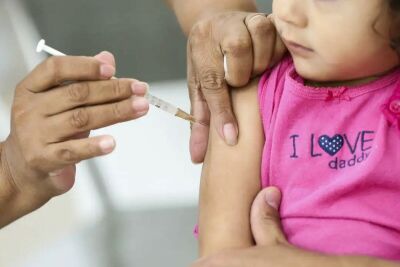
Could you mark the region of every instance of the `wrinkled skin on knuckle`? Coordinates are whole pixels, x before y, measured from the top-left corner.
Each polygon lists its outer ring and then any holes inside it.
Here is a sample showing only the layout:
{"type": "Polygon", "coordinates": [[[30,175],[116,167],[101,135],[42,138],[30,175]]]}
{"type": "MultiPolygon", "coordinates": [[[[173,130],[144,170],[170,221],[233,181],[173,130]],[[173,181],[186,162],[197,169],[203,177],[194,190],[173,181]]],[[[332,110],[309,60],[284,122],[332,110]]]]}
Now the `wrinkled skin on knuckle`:
{"type": "Polygon", "coordinates": [[[109,81],[108,81],[101,85],[103,91],[110,91],[110,99],[124,99],[133,95],[131,87],[132,83],[132,80],[124,79],[113,79],[109,81]]]}
{"type": "Polygon", "coordinates": [[[217,72],[217,71],[210,69],[204,69],[200,74],[200,83],[201,87],[204,92],[205,93],[218,94],[221,88],[222,89],[223,88],[225,81],[224,79],[224,75],[217,72]]]}
{"type": "Polygon", "coordinates": [[[89,123],[89,115],[87,111],[83,108],[76,109],[78,110],[73,111],[69,121],[71,126],[75,129],[80,130],[84,129],[89,123]]]}
{"type": "Polygon", "coordinates": [[[189,90],[198,90],[200,89],[200,85],[199,82],[194,75],[191,75],[187,77],[187,83],[189,90]]]}
{"type": "Polygon", "coordinates": [[[66,148],[62,149],[60,149],[60,150],[56,152],[56,156],[61,162],[68,163],[73,163],[78,161],[79,159],[77,154],[70,149],[66,148]]]}
{"type": "Polygon", "coordinates": [[[68,97],[71,102],[80,103],[87,101],[87,100],[89,97],[90,92],[89,87],[87,83],[74,83],[67,86],[67,93],[68,97]]]}
{"type": "Polygon", "coordinates": [[[191,47],[195,47],[201,44],[206,40],[208,40],[212,32],[212,21],[208,20],[204,20],[195,24],[192,29],[189,35],[189,44],[191,47]]]}
{"type": "Polygon", "coordinates": [[[247,23],[248,25],[249,31],[250,29],[252,33],[257,35],[272,34],[275,32],[275,28],[273,24],[265,17],[260,15],[254,17],[247,23]]]}
{"type": "Polygon", "coordinates": [[[126,95],[126,90],[124,90],[124,86],[122,81],[118,79],[111,83],[113,97],[115,98],[119,98],[126,95]]]}
{"type": "Polygon", "coordinates": [[[116,103],[112,105],[112,114],[114,119],[118,121],[128,119],[128,115],[130,117],[133,117],[135,111],[130,114],[129,115],[125,113],[120,103],[116,103]]]}

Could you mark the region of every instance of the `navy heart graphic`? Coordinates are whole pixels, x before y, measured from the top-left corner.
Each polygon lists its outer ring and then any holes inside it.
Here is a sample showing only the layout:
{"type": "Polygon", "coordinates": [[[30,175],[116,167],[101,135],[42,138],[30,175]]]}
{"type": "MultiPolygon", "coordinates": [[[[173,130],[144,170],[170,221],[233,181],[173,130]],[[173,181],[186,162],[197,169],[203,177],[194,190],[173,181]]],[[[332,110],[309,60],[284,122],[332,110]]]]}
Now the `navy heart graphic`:
{"type": "Polygon", "coordinates": [[[344,138],[340,135],[336,135],[332,137],[332,138],[326,135],[320,136],[318,142],[320,147],[327,153],[332,156],[333,156],[340,151],[344,144],[344,138]]]}

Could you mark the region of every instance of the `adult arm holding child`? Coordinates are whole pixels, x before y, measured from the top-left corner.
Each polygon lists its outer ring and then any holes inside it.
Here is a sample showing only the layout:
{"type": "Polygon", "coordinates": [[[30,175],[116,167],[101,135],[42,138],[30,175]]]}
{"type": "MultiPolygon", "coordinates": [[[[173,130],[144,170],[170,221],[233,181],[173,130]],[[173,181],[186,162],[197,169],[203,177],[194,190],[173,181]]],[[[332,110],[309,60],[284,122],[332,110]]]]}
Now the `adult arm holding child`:
{"type": "Polygon", "coordinates": [[[53,197],[65,193],[73,186],[75,178],[75,164],[83,160],[111,153],[115,147],[115,140],[110,136],[100,136],[88,138],[90,131],[95,129],[140,117],[147,113],[148,103],[143,97],[146,90],[146,85],[135,80],[125,79],[109,80],[115,74],[115,63],[114,58],[110,53],[104,52],[94,57],[51,57],[38,66],[16,87],[11,116],[11,132],[5,141],[0,143],[0,228],[25,215],[39,208],[53,197]]]}

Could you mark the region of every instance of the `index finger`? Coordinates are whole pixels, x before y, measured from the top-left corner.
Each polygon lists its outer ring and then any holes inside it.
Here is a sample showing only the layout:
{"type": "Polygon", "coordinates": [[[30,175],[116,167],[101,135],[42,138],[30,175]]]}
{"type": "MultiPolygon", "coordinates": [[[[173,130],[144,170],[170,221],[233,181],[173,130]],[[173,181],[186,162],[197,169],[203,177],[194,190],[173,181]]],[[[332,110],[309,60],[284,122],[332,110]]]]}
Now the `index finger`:
{"type": "Polygon", "coordinates": [[[46,108],[42,111],[47,115],[54,115],[69,110],[82,106],[89,106],[115,102],[131,97],[133,94],[133,89],[136,81],[127,79],[115,79],[111,80],[73,83],[63,86],[62,86],[50,91],[42,93],[43,97],[39,98],[38,105],[46,108]],[[64,101],[56,101],[61,99],[64,101]]]}
{"type": "Polygon", "coordinates": [[[97,59],[92,57],[74,56],[56,56],[49,58],[37,66],[18,86],[18,88],[28,90],[31,92],[36,93],[46,91],[54,87],[70,81],[89,81],[110,79],[115,73],[115,67],[107,63],[102,63],[97,59]]]}
{"type": "Polygon", "coordinates": [[[210,46],[210,44],[201,40],[194,40],[195,43],[199,41],[203,44],[196,43],[195,47],[202,49],[194,49],[193,45],[191,48],[193,63],[193,67],[199,80],[200,88],[209,107],[211,114],[214,118],[215,125],[214,126],[221,137],[230,145],[234,145],[237,143],[238,129],[235,117],[232,110],[230,96],[227,84],[225,80],[225,76],[223,64],[223,55],[220,49],[210,46]]]}

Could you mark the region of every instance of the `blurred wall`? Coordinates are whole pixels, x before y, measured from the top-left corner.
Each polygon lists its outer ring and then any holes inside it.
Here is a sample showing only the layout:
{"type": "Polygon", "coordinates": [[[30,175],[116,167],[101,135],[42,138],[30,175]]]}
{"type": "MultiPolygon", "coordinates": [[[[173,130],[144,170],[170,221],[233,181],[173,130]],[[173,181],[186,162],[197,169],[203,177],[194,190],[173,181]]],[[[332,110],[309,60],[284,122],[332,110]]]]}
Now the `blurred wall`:
{"type": "MultiPolygon", "coordinates": [[[[185,78],[186,51],[185,38],[181,32],[171,11],[164,5],[162,0],[79,0],[60,1],[48,0],[24,0],[33,16],[41,35],[51,45],[68,54],[79,54],[92,55],[103,50],[108,50],[114,53],[118,61],[118,77],[135,77],[148,81],[155,81],[185,78]]],[[[271,4],[271,0],[258,0],[260,11],[267,12],[271,4]]]]}

